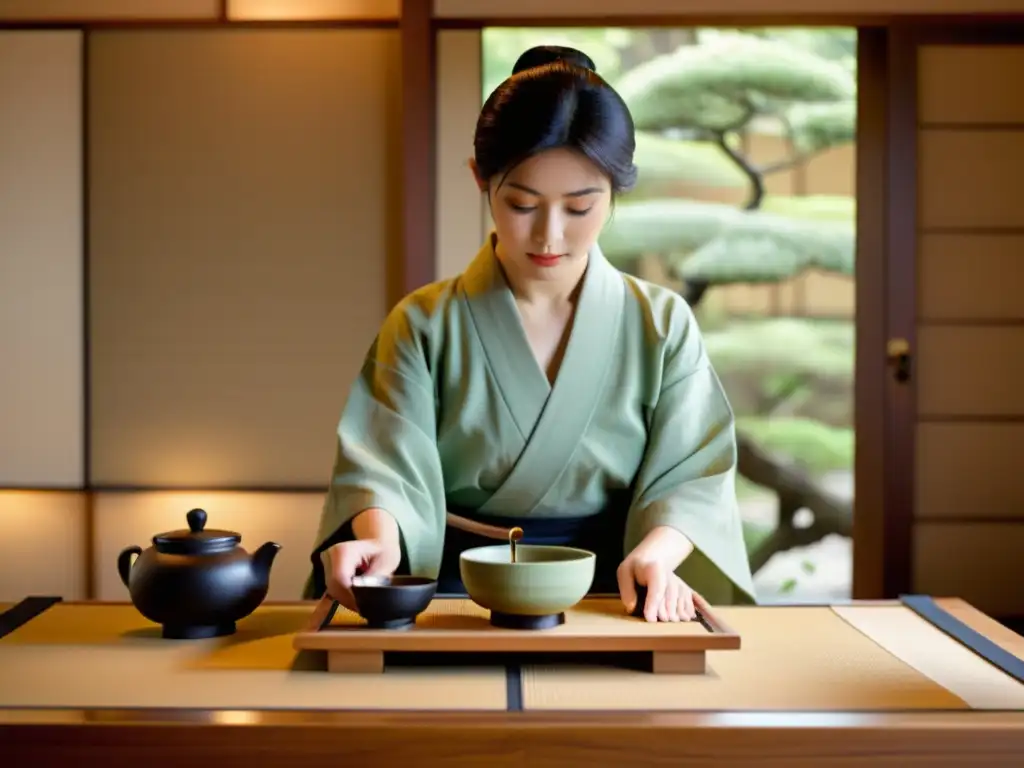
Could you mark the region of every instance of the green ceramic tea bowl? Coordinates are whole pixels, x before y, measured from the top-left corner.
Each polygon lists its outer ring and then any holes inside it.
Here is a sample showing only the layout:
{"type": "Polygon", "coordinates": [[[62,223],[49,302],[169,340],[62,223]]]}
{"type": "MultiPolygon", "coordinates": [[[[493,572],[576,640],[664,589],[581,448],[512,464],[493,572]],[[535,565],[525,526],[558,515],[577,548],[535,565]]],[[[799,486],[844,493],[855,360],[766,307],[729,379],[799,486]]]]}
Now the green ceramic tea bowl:
{"type": "Polygon", "coordinates": [[[579,603],[587,594],[594,580],[596,557],[594,553],[572,547],[518,544],[515,564],[511,562],[509,544],[473,548],[465,551],[460,555],[460,573],[466,592],[475,603],[491,611],[509,615],[528,616],[547,616],[564,612],[579,603]]]}

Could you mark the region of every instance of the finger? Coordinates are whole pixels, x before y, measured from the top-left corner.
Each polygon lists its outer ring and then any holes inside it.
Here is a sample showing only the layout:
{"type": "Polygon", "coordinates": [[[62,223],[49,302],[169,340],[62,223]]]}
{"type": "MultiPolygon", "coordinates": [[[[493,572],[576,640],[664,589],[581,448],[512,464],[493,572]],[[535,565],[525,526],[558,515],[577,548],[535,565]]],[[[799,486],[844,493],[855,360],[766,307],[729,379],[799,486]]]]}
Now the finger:
{"type": "Polygon", "coordinates": [[[665,597],[666,583],[666,576],[662,569],[656,566],[651,566],[645,569],[645,573],[648,590],[647,598],[644,609],[644,614],[647,621],[656,622],[665,597]]]}
{"type": "Polygon", "coordinates": [[[362,563],[362,555],[356,547],[347,546],[339,548],[332,553],[330,577],[341,587],[346,590],[350,588],[352,580],[358,571],[362,563]]]}
{"type": "Polygon", "coordinates": [[[693,592],[688,586],[682,584],[679,597],[680,614],[683,620],[689,621],[695,619],[695,612],[693,602],[693,592]]]}
{"type": "Polygon", "coordinates": [[[617,569],[617,578],[620,597],[624,605],[627,612],[631,614],[635,608],[637,599],[634,574],[632,566],[629,561],[623,561],[617,569]]]}
{"type": "Polygon", "coordinates": [[[369,576],[392,576],[394,570],[380,552],[372,552],[366,554],[363,560],[363,566],[362,575],[369,576]]]}
{"type": "Polygon", "coordinates": [[[356,540],[339,547],[332,554],[333,575],[344,589],[349,589],[353,579],[362,568],[365,573],[380,553],[380,546],[374,540],[356,540]]]}
{"type": "Polygon", "coordinates": [[[676,622],[680,621],[679,607],[680,589],[681,583],[678,578],[670,577],[667,582],[665,598],[663,602],[664,619],[659,614],[659,618],[664,621],[676,622]]]}

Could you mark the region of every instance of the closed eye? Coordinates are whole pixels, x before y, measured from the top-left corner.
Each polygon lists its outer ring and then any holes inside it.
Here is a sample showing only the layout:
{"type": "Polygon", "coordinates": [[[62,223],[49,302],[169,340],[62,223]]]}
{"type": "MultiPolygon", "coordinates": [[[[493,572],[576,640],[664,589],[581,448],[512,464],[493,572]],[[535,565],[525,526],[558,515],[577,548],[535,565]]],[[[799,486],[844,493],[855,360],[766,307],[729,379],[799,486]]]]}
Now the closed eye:
{"type": "MultiPolygon", "coordinates": [[[[536,210],[536,206],[525,206],[509,203],[510,207],[517,212],[524,213],[531,212],[536,210]]],[[[580,217],[586,215],[592,210],[593,206],[581,210],[569,208],[565,211],[570,215],[580,217]]]]}

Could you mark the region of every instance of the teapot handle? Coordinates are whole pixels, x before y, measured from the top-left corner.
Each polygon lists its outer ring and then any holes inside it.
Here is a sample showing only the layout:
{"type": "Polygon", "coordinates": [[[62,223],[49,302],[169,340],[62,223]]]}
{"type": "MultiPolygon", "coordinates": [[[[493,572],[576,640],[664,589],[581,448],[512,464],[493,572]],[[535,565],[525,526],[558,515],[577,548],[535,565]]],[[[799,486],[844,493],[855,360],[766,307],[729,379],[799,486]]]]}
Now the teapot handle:
{"type": "Polygon", "coordinates": [[[129,587],[129,577],[133,561],[133,556],[141,555],[142,551],[139,546],[133,545],[122,550],[118,556],[117,561],[117,569],[120,577],[125,586],[129,587]]]}

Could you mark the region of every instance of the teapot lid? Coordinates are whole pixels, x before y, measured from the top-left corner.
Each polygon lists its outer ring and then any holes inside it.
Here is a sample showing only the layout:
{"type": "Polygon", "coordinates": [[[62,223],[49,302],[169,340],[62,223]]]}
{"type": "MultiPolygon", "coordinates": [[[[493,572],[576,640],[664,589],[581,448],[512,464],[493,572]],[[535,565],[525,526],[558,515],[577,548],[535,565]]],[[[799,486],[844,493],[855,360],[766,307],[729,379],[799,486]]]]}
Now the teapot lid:
{"type": "Polygon", "coordinates": [[[214,529],[206,530],[207,513],[202,509],[191,509],[186,516],[189,530],[180,529],[159,534],[152,538],[158,552],[176,554],[213,554],[232,549],[240,542],[241,536],[237,532],[214,529]]]}

